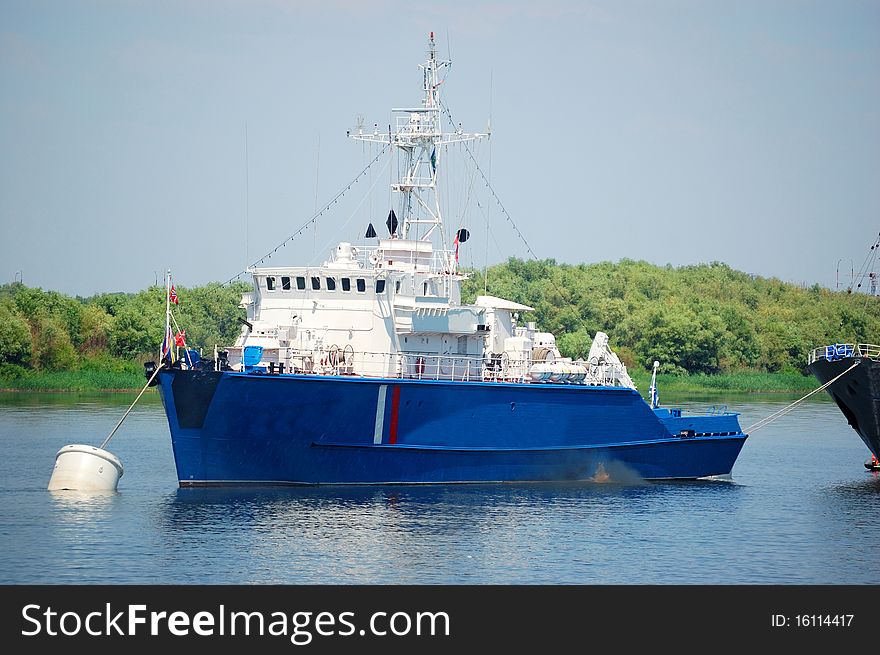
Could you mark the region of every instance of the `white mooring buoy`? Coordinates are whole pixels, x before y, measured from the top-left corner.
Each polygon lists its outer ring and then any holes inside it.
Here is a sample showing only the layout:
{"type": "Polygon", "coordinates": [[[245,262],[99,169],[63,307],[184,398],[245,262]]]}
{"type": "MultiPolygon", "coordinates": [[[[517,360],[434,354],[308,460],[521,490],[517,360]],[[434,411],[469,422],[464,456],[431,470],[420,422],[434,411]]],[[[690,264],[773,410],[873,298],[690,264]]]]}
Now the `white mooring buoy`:
{"type": "Polygon", "coordinates": [[[48,485],[48,491],[68,490],[89,491],[116,491],[119,479],[124,474],[123,466],[120,460],[110,452],[94,446],[79,444],[66,445],[58,451],[53,472],[48,485]]]}
{"type": "Polygon", "coordinates": [[[81,444],[73,444],[65,446],[58,451],[53,472],[48,485],[48,491],[68,490],[83,491],[116,491],[119,479],[123,474],[124,470],[121,462],[115,455],[104,449],[144,393],[156,377],[161,367],[156,367],[146,384],[100,447],[81,444]]]}

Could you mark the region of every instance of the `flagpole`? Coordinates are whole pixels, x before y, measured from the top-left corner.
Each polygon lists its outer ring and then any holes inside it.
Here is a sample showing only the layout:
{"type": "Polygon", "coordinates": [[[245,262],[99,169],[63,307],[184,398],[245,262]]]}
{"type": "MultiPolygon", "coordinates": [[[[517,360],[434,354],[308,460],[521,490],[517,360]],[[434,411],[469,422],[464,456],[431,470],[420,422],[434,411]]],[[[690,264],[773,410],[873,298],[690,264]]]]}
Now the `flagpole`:
{"type": "Polygon", "coordinates": [[[166,273],[166,319],[165,334],[162,342],[167,342],[169,357],[171,353],[171,344],[168,338],[170,333],[170,289],[171,271],[169,268],[166,273]]]}

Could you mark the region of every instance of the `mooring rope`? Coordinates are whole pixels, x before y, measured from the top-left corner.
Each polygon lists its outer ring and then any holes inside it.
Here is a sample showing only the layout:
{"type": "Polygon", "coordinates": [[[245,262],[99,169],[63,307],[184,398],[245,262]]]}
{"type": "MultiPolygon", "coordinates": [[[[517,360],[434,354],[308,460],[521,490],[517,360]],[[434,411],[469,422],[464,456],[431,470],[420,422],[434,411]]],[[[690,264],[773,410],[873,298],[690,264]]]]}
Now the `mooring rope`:
{"type": "Polygon", "coordinates": [[[822,391],[841,378],[860,364],[860,359],[844,371],[829,381],[800,398],[782,409],[777,411],[752,425],[746,428],[743,432],[750,434],[768,425],[774,421],[790,412],[799,404],[816,393],[822,391]]]}
{"type": "Polygon", "coordinates": [[[119,428],[152,382],[163,366],[156,366],[156,369],[134,401],[101,445],[100,448],[104,449],[113,436],[119,428]]]}

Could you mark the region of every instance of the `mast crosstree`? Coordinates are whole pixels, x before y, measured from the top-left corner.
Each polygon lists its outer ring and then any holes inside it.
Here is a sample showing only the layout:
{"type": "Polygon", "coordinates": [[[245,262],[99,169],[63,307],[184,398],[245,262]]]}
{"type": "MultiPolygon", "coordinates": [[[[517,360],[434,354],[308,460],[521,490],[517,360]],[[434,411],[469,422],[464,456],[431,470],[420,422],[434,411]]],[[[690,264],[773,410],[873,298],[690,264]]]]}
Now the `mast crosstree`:
{"type": "Polygon", "coordinates": [[[348,134],[352,139],[395,146],[398,151],[400,178],[391,184],[391,192],[399,195],[397,206],[402,229],[399,233],[391,222],[389,229],[394,237],[431,242],[437,235],[444,251],[448,248],[437,190],[437,179],[442,147],[451,144],[488,138],[489,134],[479,133],[468,134],[459,129],[454,132],[444,134],[441,125],[440,87],[444,80],[440,76],[441,71],[451,67],[452,61],[437,58],[434,32],[430,32],[427,61],[419,65],[423,73],[423,99],[419,108],[392,108],[395,115],[395,127],[389,126],[388,133],[381,133],[376,125],[372,133],[365,132],[361,123],[356,132],[348,134]]]}

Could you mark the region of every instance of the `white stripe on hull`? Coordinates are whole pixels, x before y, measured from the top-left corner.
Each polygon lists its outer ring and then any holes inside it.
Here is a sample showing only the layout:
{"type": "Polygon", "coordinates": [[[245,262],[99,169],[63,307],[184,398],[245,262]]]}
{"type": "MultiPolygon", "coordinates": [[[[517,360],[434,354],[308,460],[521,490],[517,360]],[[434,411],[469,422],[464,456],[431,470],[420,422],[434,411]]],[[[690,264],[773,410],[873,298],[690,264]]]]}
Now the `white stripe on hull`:
{"type": "Polygon", "coordinates": [[[384,419],[387,389],[388,385],[379,385],[378,392],[378,398],[374,434],[374,444],[381,444],[384,428],[384,419]]]}

